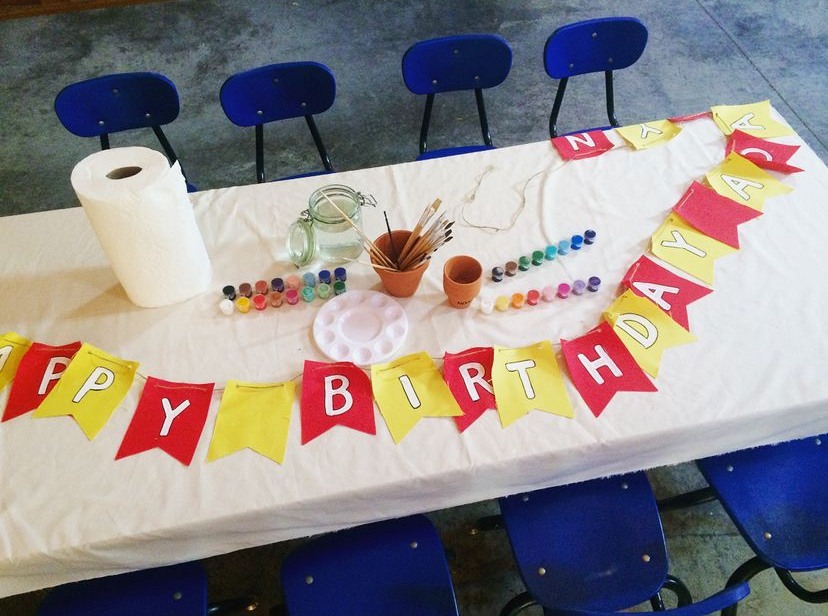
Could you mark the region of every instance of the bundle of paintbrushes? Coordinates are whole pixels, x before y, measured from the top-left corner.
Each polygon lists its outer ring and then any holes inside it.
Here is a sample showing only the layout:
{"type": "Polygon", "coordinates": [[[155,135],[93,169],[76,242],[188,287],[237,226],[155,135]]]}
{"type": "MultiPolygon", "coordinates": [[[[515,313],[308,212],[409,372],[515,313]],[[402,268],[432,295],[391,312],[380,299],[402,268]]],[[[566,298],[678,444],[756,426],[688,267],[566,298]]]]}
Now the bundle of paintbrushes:
{"type": "Polygon", "coordinates": [[[434,219],[442,203],[439,198],[424,209],[418,222],[400,251],[393,250],[398,256],[395,263],[397,271],[407,271],[416,268],[429,259],[434,252],[452,239],[452,232],[451,228],[454,222],[446,220],[445,213],[434,219]]]}

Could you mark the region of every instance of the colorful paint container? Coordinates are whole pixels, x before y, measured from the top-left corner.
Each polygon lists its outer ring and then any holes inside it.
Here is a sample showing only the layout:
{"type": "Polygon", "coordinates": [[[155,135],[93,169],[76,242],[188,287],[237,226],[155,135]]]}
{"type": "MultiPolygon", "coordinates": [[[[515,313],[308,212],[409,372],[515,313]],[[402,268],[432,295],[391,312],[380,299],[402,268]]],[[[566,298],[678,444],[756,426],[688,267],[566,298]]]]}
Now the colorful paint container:
{"type": "Polygon", "coordinates": [[[242,296],[235,299],[235,304],[236,308],[239,312],[244,314],[249,312],[251,306],[251,302],[249,298],[242,296]]]}
{"type": "Polygon", "coordinates": [[[561,240],[558,244],[558,254],[562,256],[568,254],[570,247],[570,240],[561,240]]]}
{"type": "Polygon", "coordinates": [[[534,251],[532,254],[532,265],[539,266],[543,263],[544,259],[544,251],[534,251]]]}
{"type": "Polygon", "coordinates": [[[334,270],[334,277],[336,281],[346,282],[347,278],[347,273],[345,267],[339,267],[334,270]]]}
{"type": "Polygon", "coordinates": [[[248,283],[241,283],[238,288],[238,295],[246,298],[250,298],[253,294],[253,290],[252,286],[248,283]]]}
{"type": "Polygon", "coordinates": [[[494,267],[492,270],[492,282],[498,282],[502,281],[504,273],[504,269],[501,267],[494,267]]]}
{"type": "Polygon", "coordinates": [[[493,300],[487,298],[480,300],[480,311],[484,314],[492,314],[494,308],[494,304],[493,300]]]}
{"type": "Polygon", "coordinates": [[[236,297],[236,288],[232,285],[228,285],[222,288],[222,292],[226,299],[230,300],[234,300],[236,297]]]}
{"type": "Polygon", "coordinates": [[[582,280],[575,280],[572,286],[572,292],[576,295],[581,295],[585,292],[586,288],[586,283],[582,280]]]}
{"type": "Polygon", "coordinates": [[[277,277],[271,280],[271,290],[277,292],[282,293],[285,287],[284,282],[282,278],[277,277]]]}
{"type": "Polygon", "coordinates": [[[601,283],[601,279],[597,276],[593,276],[588,279],[588,285],[587,287],[590,292],[597,292],[599,289],[601,283]]]}
{"type": "Polygon", "coordinates": [[[557,286],[557,296],[562,299],[566,299],[569,295],[571,290],[570,284],[562,283],[557,286]]]}
{"type": "Polygon", "coordinates": [[[316,284],[316,276],[312,272],[308,272],[303,275],[302,281],[305,287],[309,287],[313,288],[316,284]]]}
{"type": "Polygon", "coordinates": [[[296,305],[299,300],[299,293],[297,289],[292,288],[288,288],[284,295],[285,299],[289,305],[296,305]]]}
{"type": "Polygon", "coordinates": [[[518,267],[520,271],[527,271],[530,266],[530,261],[529,257],[521,256],[518,261],[518,267]]]}
{"type": "Polygon", "coordinates": [[[299,277],[295,275],[291,275],[285,278],[285,285],[288,290],[297,290],[300,286],[301,282],[299,277]]]}
{"type": "Polygon", "coordinates": [[[557,253],[557,247],[553,245],[548,245],[545,250],[545,259],[549,261],[554,260],[557,253]]]}
{"type": "Polygon", "coordinates": [[[268,303],[267,297],[264,295],[258,294],[253,297],[253,304],[256,309],[260,311],[265,309],[267,307],[268,303]]]}
{"type": "Polygon", "coordinates": [[[326,283],[320,283],[317,287],[317,293],[320,299],[328,299],[331,295],[332,290],[330,285],[326,283]]]}
{"type": "Polygon", "coordinates": [[[505,274],[510,277],[515,276],[518,268],[518,264],[514,261],[510,261],[505,264],[505,274]]]}
{"type": "Polygon", "coordinates": [[[330,285],[331,283],[332,275],[329,270],[321,270],[318,275],[319,282],[323,284],[330,285]]]}
{"type": "Polygon", "coordinates": [[[495,305],[498,311],[504,312],[509,309],[510,300],[508,296],[498,296],[495,301],[495,305]]]}
{"type": "Polygon", "coordinates": [[[572,250],[580,250],[582,247],[584,241],[584,237],[580,235],[573,235],[571,238],[571,246],[572,250]]]}
{"type": "Polygon", "coordinates": [[[266,295],[270,290],[267,281],[263,280],[260,280],[255,283],[255,290],[256,294],[262,295],[266,295]]]}
{"type": "Polygon", "coordinates": [[[534,306],[538,304],[540,299],[540,295],[541,295],[539,291],[534,289],[527,292],[526,297],[526,303],[531,306],[534,306]]]}
{"type": "Polygon", "coordinates": [[[523,307],[525,300],[525,296],[521,293],[516,293],[511,296],[511,306],[516,309],[519,309],[523,307]]]}
{"type": "Polygon", "coordinates": [[[342,280],[336,280],[333,285],[334,295],[340,295],[346,292],[346,283],[342,280]]]}
{"type": "Polygon", "coordinates": [[[219,303],[219,308],[221,312],[225,315],[232,315],[234,311],[234,302],[226,298],[219,303]]]}
{"type": "Polygon", "coordinates": [[[277,291],[271,291],[268,297],[271,305],[272,306],[277,308],[281,306],[283,302],[283,296],[281,292],[277,291]]]}
{"type": "Polygon", "coordinates": [[[301,295],[303,300],[308,303],[313,301],[315,297],[315,288],[312,286],[304,286],[301,291],[301,295]]]}
{"type": "Polygon", "coordinates": [[[597,235],[596,231],[592,230],[593,229],[589,229],[584,232],[584,243],[588,245],[593,244],[595,240],[597,235]]]}
{"type": "Polygon", "coordinates": [[[545,302],[549,302],[553,301],[556,295],[556,291],[554,287],[550,285],[543,288],[541,294],[542,294],[542,298],[545,302]]]}

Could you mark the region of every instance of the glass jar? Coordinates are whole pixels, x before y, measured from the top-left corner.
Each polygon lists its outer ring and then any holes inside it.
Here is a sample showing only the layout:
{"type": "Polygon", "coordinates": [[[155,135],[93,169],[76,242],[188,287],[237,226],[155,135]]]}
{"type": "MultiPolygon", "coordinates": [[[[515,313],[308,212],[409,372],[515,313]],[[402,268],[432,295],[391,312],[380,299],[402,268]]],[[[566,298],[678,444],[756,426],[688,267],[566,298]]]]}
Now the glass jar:
{"type": "Polygon", "coordinates": [[[344,263],[357,258],[363,252],[363,244],[353,224],[362,229],[361,216],[361,207],[366,204],[374,205],[373,199],[343,185],[329,185],[318,189],[310,195],[307,210],[303,211],[301,217],[290,226],[287,237],[287,248],[290,258],[297,267],[305,267],[317,257],[325,263],[344,263]]]}

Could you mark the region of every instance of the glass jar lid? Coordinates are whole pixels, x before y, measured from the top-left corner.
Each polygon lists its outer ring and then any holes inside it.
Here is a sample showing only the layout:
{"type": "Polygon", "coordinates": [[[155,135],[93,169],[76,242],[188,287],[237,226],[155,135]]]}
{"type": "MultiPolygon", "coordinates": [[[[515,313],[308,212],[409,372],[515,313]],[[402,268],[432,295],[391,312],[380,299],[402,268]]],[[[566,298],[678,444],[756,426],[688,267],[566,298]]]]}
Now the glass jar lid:
{"type": "Polygon", "coordinates": [[[316,244],[314,230],[311,221],[303,217],[291,224],[288,230],[286,243],[287,251],[292,262],[298,267],[304,267],[313,261],[316,249],[316,244]]]}

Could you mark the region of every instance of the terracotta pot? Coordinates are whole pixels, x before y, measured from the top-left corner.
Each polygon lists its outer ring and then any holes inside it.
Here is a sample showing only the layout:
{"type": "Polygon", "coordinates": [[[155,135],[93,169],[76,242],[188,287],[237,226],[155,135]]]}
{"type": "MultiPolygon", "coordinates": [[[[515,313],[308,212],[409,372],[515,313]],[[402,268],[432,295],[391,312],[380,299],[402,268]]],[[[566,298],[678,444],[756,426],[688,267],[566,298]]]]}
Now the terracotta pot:
{"type": "MultiPolygon", "coordinates": [[[[396,297],[410,297],[415,293],[430,262],[426,261],[418,267],[407,271],[398,272],[378,268],[374,268],[389,294],[396,297]]],[[[397,260],[397,256],[387,233],[379,237],[374,242],[378,249],[393,261],[397,260]]],[[[393,245],[398,251],[402,250],[411,234],[409,230],[392,230],[393,245]]],[[[371,259],[373,263],[379,264],[372,254],[371,259]]]]}
{"type": "Polygon", "coordinates": [[[455,308],[467,308],[480,291],[482,283],[482,265],[475,259],[466,255],[461,255],[450,258],[446,263],[443,272],[443,287],[450,305],[455,308]]]}

